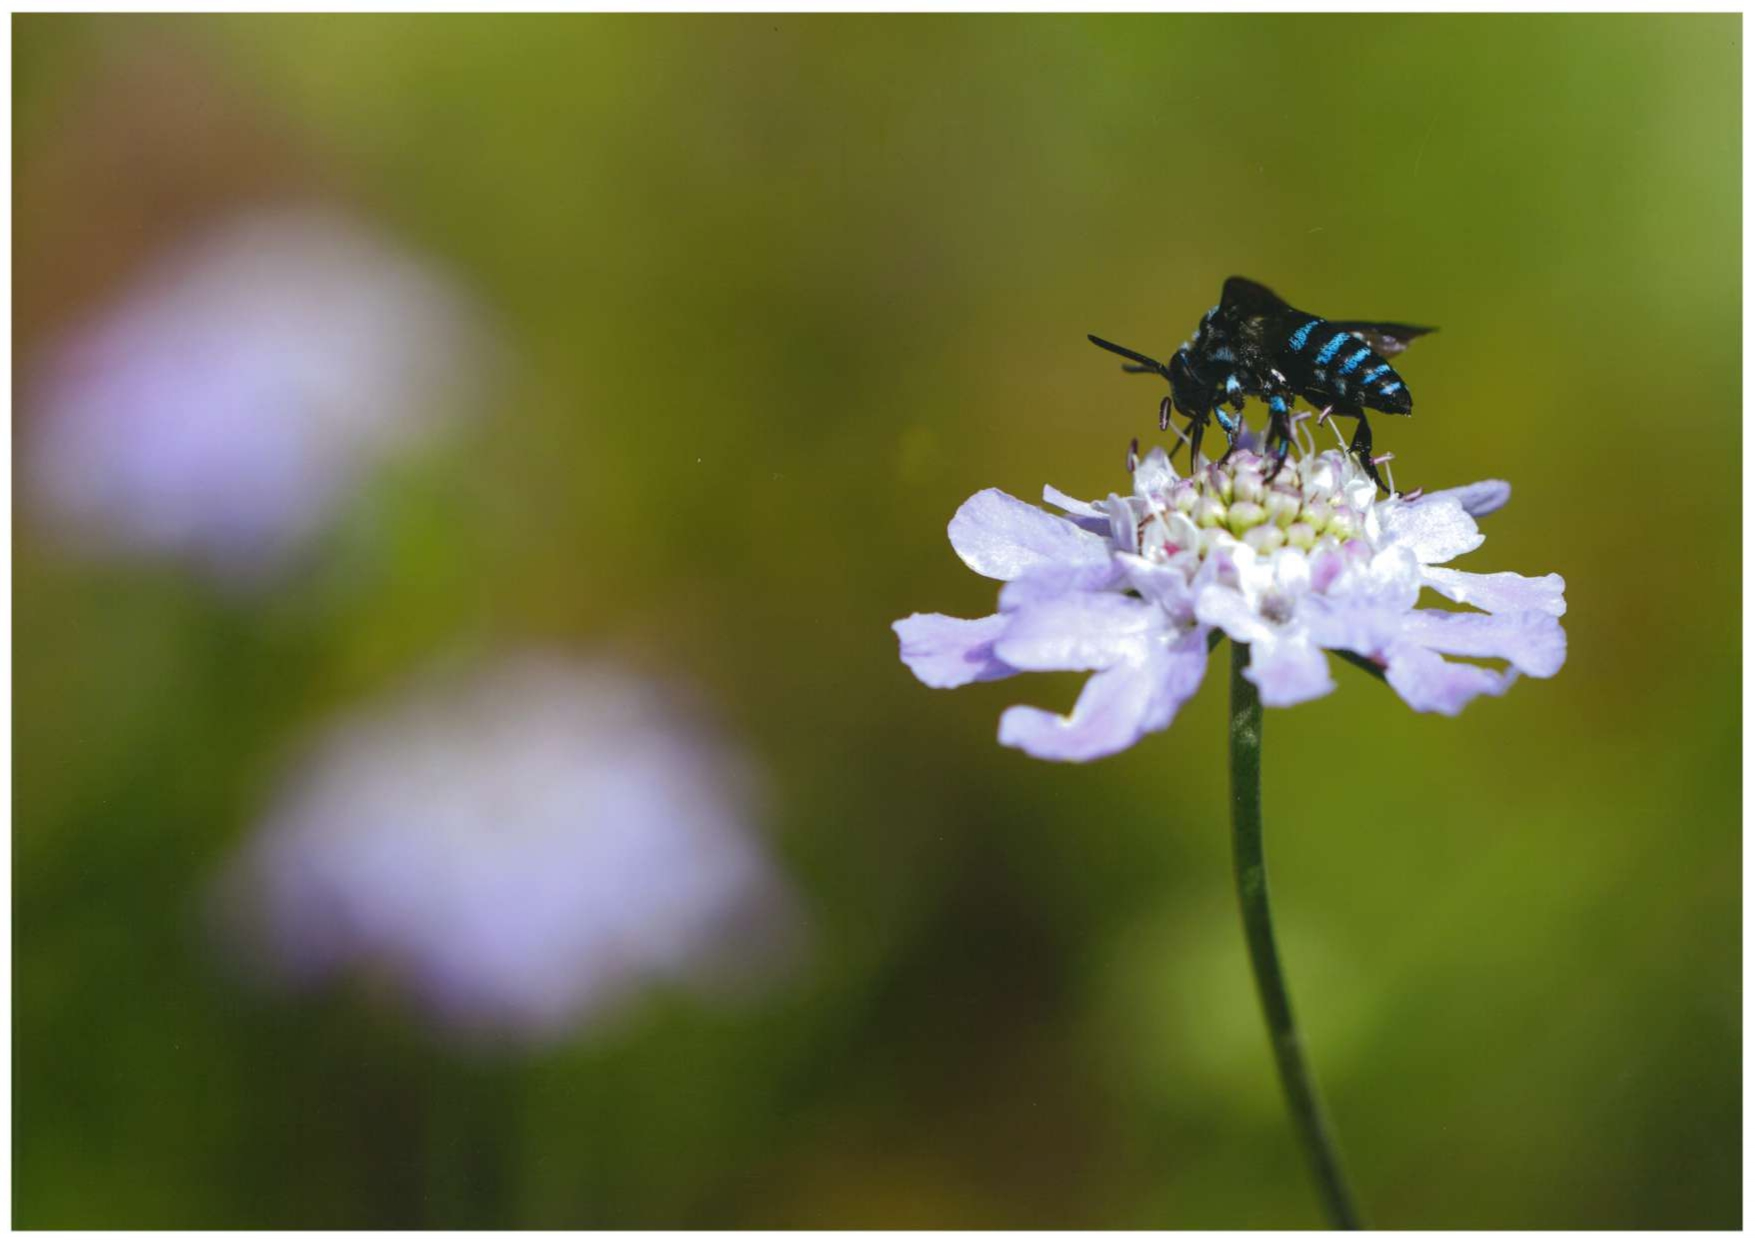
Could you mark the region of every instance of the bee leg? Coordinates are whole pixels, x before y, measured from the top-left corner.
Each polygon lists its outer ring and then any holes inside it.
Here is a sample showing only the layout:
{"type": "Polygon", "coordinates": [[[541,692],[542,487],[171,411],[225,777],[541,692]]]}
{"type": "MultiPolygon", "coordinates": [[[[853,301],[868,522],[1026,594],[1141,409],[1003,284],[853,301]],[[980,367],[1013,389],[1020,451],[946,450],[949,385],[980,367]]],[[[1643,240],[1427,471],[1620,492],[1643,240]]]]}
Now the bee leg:
{"type": "Polygon", "coordinates": [[[1272,430],[1274,445],[1270,451],[1273,461],[1263,481],[1270,484],[1284,467],[1292,442],[1291,434],[1276,425],[1272,430]]]}
{"type": "Polygon", "coordinates": [[[1275,461],[1265,478],[1265,482],[1271,482],[1282,469],[1291,444],[1290,409],[1285,398],[1275,393],[1269,400],[1270,412],[1269,439],[1274,442],[1273,455],[1275,461]]]}
{"type": "Polygon", "coordinates": [[[1190,444],[1190,467],[1191,474],[1199,470],[1201,462],[1201,445],[1207,421],[1205,417],[1190,420],[1188,429],[1190,444]]]}
{"type": "Polygon", "coordinates": [[[1213,414],[1227,434],[1227,449],[1217,464],[1223,467],[1237,448],[1238,437],[1242,427],[1241,419],[1228,416],[1222,406],[1215,406],[1213,414]]]}
{"type": "Polygon", "coordinates": [[[1246,395],[1239,377],[1234,373],[1227,376],[1224,385],[1225,395],[1221,400],[1223,405],[1228,403],[1239,417],[1228,419],[1221,408],[1215,410],[1228,435],[1228,445],[1225,460],[1229,458],[1238,446],[1238,440],[1244,429],[1241,416],[1246,404],[1246,395]]]}
{"type": "MultiPolygon", "coordinates": [[[[1372,458],[1372,436],[1367,419],[1362,411],[1357,414],[1358,424],[1349,446],[1349,452],[1358,462],[1377,487],[1387,493],[1391,490],[1383,481],[1372,458]]],[[[1336,411],[1344,414],[1349,411],[1336,411]]]]}

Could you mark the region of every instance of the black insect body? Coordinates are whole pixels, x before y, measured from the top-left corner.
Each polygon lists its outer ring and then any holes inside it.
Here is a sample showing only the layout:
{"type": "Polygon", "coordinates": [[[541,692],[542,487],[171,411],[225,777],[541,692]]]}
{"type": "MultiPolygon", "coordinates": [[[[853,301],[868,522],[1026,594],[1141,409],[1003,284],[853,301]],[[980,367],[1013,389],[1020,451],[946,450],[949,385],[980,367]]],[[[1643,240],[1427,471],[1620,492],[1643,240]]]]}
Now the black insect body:
{"type": "Polygon", "coordinates": [[[1184,343],[1165,363],[1091,335],[1094,344],[1131,360],[1124,371],[1157,374],[1168,380],[1172,391],[1160,406],[1160,428],[1168,428],[1172,408],[1188,418],[1191,459],[1197,459],[1208,420],[1216,418],[1228,436],[1227,458],[1236,445],[1242,422],[1224,412],[1227,405],[1240,414],[1248,396],[1266,400],[1271,414],[1267,436],[1276,474],[1292,443],[1291,405],[1299,398],[1331,414],[1358,420],[1349,449],[1376,484],[1387,491],[1372,459],[1372,436],[1365,410],[1401,415],[1412,413],[1411,396],[1402,378],[1386,359],[1400,353],[1411,340],[1436,329],[1395,323],[1327,319],[1294,308],[1261,284],[1235,276],[1226,281],[1219,304],[1206,313],[1192,341],[1184,343]]]}

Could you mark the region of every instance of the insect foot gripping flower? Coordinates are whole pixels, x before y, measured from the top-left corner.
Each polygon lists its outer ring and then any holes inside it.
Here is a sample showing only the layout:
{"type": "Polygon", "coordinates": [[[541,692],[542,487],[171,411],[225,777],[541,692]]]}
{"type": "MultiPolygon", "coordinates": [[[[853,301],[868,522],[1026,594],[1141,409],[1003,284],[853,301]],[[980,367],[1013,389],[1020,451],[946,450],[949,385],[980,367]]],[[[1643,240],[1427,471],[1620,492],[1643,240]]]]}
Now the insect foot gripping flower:
{"type": "Polygon", "coordinates": [[[734,760],[689,726],[653,687],[612,668],[524,655],[460,683],[429,684],[388,705],[364,710],[330,729],[215,885],[216,928],[271,982],[302,986],[347,969],[361,970],[417,1003],[448,1032],[490,1042],[546,1041],[606,1015],[644,986],[672,983],[715,994],[762,983],[792,961],[801,926],[795,901],[747,824],[748,781],[734,760]]]}
{"type": "Polygon", "coordinates": [[[998,613],[975,620],[920,613],[895,623],[903,660],[922,682],[940,689],[1030,671],[1093,671],[1069,716],[1016,705],[1001,716],[999,740],[1042,759],[1081,761],[1109,755],[1168,725],[1202,680],[1215,630],[1250,648],[1247,676],[1267,706],[1290,706],[1333,689],[1324,649],[1344,652],[1375,665],[1398,694],[1416,710],[1454,714],[1479,693],[1502,694],[1520,674],[1550,677],[1565,661],[1563,580],[1557,575],[1479,574],[1443,567],[1484,541],[1474,519],[1505,504],[1510,485],[1495,480],[1415,498],[1380,498],[1371,480],[1346,454],[1332,451],[1299,455],[1270,480],[1271,462],[1246,447],[1183,478],[1160,447],[1134,467],[1133,495],[1084,504],[1048,487],[1044,498],[1065,514],[1054,514],[990,488],[967,500],[948,526],[953,549],[977,573],[1003,581],[998,613]],[[1462,612],[1415,607],[1423,589],[1476,609],[1462,612]],[[1504,668],[1447,660],[1445,655],[1503,660],[1504,668]]]}
{"type": "Polygon", "coordinates": [[[448,424],[479,396],[491,348],[470,304],[438,274],[338,212],[286,207],[244,216],[161,261],[128,295],[52,349],[28,387],[24,488],[52,525],[84,549],[184,557],[220,579],[254,581],[285,565],[385,457],[448,424]]]}

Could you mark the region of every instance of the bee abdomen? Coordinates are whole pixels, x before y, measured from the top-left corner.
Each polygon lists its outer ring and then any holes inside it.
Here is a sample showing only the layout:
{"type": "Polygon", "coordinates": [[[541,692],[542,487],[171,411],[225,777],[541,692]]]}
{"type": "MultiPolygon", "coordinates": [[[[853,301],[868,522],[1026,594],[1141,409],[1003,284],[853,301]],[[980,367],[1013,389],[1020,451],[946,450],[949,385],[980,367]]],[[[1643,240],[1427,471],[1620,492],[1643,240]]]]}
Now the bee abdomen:
{"type": "Polygon", "coordinates": [[[1288,347],[1292,353],[1297,354],[1301,353],[1309,343],[1313,332],[1323,327],[1324,321],[1319,318],[1312,318],[1292,332],[1287,343],[1288,347]]]}
{"type": "Polygon", "coordinates": [[[1411,400],[1400,377],[1390,365],[1352,333],[1334,327],[1328,321],[1314,317],[1299,325],[1289,335],[1286,342],[1288,351],[1308,366],[1312,385],[1344,401],[1393,413],[1405,413],[1411,409],[1411,400]]]}

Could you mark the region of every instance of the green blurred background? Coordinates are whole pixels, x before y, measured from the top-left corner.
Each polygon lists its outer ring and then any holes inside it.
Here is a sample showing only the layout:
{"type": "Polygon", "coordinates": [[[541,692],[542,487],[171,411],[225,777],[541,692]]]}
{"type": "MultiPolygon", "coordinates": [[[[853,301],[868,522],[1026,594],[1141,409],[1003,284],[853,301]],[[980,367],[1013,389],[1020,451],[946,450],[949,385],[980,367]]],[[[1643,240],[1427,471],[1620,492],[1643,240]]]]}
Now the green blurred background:
{"type": "Polygon", "coordinates": [[[1078,678],[1045,676],[934,693],[899,664],[889,621],[916,610],[982,615],[995,594],[951,553],[944,523],[980,487],[1099,495],[1120,486],[1127,439],[1154,436],[1157,387],[1123,377],[1085,332],[1168,352],[1237,272],[1323,313],[1441,324],[1404,362],[1419,413],[1376,426],[1405,486],[1508,477],[1516,493],[1467,568],[1565,575],[1569,664],[1453,719],[1412,715],[1383,687],[1336,663],[1337,693],[1267,720],[1268,849],[1295,998],[1360,1192],[1376,1224],[1407,1227],[1734,1227],[1740,1223],[1740,17],[782,17],[14,17],[14,358],[27,359],[187,232],[240,206],[299,194],[341,203],[456,271],[499,321],[514,375],[473,435],[380,474],[346,516],[329,558],[290,588],[240,600],[175,567],[73,558],[20,512],[15,540],[14,1219],[19,1226],[1307,1226],[1319,1223],[1261,1033],[1229,884],[1220,676],[1166,733],[1093,766],[1044,765],[994,743],[1005,704],[1070,705],[1078,678]],[[658,996],[623,1023],[519,1064],[462,1063],[344,987],[303,1003],[267,1001],[225,981],[201,935],[201,889],[273,790],[293,740],[437,659],[535,641],[616,653],[697,685],[769,773],[772,842],[806,898],[815,948],[790,987],[739,1008],[658,996]]]}

